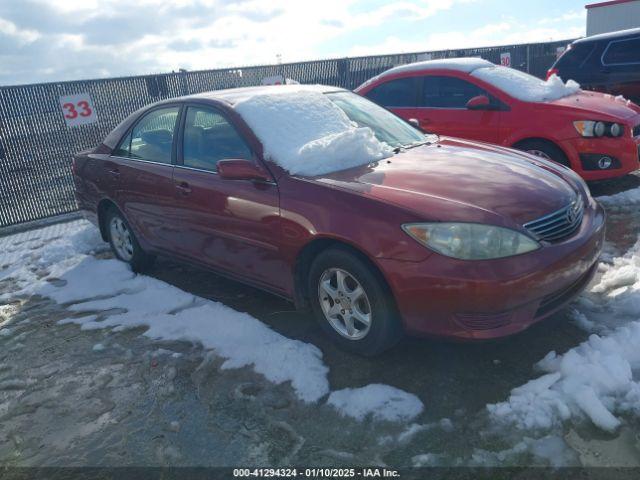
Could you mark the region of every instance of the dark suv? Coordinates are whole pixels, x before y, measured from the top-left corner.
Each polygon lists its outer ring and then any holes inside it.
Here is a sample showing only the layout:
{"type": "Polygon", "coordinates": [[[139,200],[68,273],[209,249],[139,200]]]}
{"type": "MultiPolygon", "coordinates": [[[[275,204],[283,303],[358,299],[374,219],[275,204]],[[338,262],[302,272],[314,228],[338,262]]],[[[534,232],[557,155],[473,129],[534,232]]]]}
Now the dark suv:
{"type": "Polygon", "coordinates": [[[572,79],[579,83],[583,89],[593,90],[616,95],[622,95],[635,103],[640,103],[640,28],[636,28],[587,37],[574,41],[548,72],[547,77],[555,73],[565,81],[572,79]]]}

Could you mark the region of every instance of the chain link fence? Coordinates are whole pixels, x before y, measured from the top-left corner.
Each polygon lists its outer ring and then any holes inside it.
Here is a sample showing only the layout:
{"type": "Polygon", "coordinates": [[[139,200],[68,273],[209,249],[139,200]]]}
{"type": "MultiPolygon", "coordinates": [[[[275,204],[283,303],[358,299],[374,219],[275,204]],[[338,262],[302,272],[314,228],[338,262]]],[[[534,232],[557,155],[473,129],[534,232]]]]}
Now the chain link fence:
{"type": "Polygon", "coordinates": [[[566,46],[571,40],[556,42],[337,59],[284,64],[78,81],[0,87],[0,228],[74,211],[78,208],[75,203],[70,165],[73,153],[96,146],[123,119],[138,108],[163,99],[219,89],[259,85],[268,77],[280,76],[293,79],[304,84],[324,84],[353,89],[368,79],[394,66],[421,60],[470,56],[479,56],[495,63],[501,63],[501,55],[508,53],[511,66],[542,78],[555,59],[559,48],[566,46]],[[60,98],[70,95],[84,95],[91,99],[92,122],[78,126],[67,126],[60,98]]]}

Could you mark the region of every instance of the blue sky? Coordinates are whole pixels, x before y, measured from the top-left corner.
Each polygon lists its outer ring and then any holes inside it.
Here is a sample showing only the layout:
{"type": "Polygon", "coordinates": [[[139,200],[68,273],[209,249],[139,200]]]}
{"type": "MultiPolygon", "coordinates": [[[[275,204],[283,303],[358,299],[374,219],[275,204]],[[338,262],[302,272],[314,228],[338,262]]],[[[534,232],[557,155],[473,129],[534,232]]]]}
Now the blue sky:
{"type": "Polygon", "coordinates": [[[150,73],[176,70],[180,68],[195,69],[275,63],[279,55],[284,62],[334,57],[353,56],[494,45],[565,39],[584,35],[586,20],[584,1],[564,0],[540,0],[527,2],[499,0],[404,0],[393,2],[378,0],[136,0],[1,0],[0,5],[0,84],[9,84],[150,73]]]}

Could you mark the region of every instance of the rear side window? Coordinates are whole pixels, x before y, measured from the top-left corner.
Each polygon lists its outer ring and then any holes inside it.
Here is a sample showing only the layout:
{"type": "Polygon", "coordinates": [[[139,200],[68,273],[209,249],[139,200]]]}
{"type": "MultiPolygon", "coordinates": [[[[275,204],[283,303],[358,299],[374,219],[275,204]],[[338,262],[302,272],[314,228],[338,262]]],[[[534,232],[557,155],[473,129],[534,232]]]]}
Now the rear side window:
{"type": "Polygon", "coordinates": [[[604,65],[629,64],[640,64],[640,37],[631,39],[611,41],[603,54],[602,61],[604,65]]]}
{"type": "Polygon", "coordinates": [[[184,130],[183,149],[183,162],[184,166],[210,171],[217,171],[217,161],[224,159],[245,159],[250,160],[252,157],[250,149],[231,123],[221,114],[212,109],[204,107],[188,107],[184,130]]]}
{"type": "MultiPolygon", "coordinates": [[[[562,69],[575,69],[582,68],[595,48],[595,43],[580,43],[569,46],[571,47],[560,57],[555,65],[555,68],[562,69]]],[[[562,80],[568,80],[567,78],[562,80]]]]}
{"type": "Polygon", "coordinates": [[[171,164],[173,139],[180,106],[174,106],[154,110],[145,115],[123,139],[113,154],[119,156],[156,162],[166,164],[171,164]]]}
{"type": "Polygon", "coordinates": [[[423,83],[422,106],[433,108],[458,108],[465,109],[468,101],[472,98],[479,95],[485,95],[491,98],[488,93],[476,85],[456,77],[442,76],[426,76],[422,78],[423,83]]]}
{"type": "Polygon", "coordinates": [[[412,77],[408,78],[403,78],[390,81],[377,86],[365,95],[368,99],[384,107],[412,107],[417,106],[417,92],[418,82],[417,77],[412,77]]]}

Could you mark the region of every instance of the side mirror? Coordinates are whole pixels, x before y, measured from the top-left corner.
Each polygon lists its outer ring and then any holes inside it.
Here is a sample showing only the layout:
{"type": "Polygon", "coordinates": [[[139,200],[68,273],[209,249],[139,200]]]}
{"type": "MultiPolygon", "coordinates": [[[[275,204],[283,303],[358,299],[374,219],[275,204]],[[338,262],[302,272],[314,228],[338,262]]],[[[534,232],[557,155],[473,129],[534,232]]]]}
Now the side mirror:
{"type": "Polygon", "coordinates": [[[218,161],[217,166],[218,173],[222,179],[233,180],[246,180],[271,181],[270,176],[259,166],[255,163],[251,161],[243,159],[227,159],[218,161]]]}
{"type": "Polygon", "coordinates": [[[485,95],[479,95],[471,98],[466,104],[466,108],[469,110],[488,110],[493,109],[489,98],[485,95]]]}
{"type": "Polygon", "coordinates": [[[409,124],[410,124],[416,128],[419,129],[421,129],[419,121],[415,118],[410,118],[407,120],[409,124]]]}

